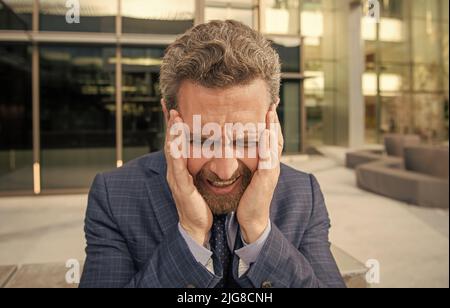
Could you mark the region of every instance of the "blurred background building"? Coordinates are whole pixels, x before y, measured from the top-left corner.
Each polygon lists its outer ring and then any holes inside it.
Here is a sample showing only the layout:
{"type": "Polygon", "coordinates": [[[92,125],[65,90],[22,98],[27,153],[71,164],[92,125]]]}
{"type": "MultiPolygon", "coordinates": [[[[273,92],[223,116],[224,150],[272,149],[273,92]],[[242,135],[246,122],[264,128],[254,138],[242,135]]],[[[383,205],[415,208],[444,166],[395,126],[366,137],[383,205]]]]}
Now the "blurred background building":
{"type": "Polygon", "coordinates": [[[166,47],[181,33],[196,24],[215,19],[236,19],[264,33],[274,44],[282,59],[283,77],[280,114],[286,140],[286,154],[307,153],[320,145],[337,145],[351,148],[380,143],[385,133],[415,133],[428,143],[439,144],[448,141],[448,96],[449,41],[448,0],[380,0],[381,15],[379,24],[366,16],[367,1],[339,0],[243,0],[221,1],[197,0],[0,0],[0,195],[13,194],[67,193],[87,190],[95,174],[119,166],[141,155],[161,149],[164,136],[164,123],[160,106],[159,67],[166,47]],[[70,23],[70,5],[80,3],[80,23],[70,23]]]}

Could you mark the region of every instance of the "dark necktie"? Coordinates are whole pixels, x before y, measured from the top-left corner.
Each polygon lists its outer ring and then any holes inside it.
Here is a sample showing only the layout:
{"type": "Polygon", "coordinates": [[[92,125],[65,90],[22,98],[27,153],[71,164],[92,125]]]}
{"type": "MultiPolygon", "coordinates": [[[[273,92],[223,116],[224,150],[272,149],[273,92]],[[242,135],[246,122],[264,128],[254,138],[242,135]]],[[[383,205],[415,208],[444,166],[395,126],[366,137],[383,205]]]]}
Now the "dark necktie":
{"type": "Polygon", "coordinates": [[[213,253],[214,269],[216,275],[223,277],[219,283],[217,284],[216,288],[224,288],[228,281],[228,277],[229,269],[232,259],[232,255],[228,246],[226,228],[226,215],[219,216],[214,216],[213,225],[211,230],[211,234],[210,243],[213,253]]]}

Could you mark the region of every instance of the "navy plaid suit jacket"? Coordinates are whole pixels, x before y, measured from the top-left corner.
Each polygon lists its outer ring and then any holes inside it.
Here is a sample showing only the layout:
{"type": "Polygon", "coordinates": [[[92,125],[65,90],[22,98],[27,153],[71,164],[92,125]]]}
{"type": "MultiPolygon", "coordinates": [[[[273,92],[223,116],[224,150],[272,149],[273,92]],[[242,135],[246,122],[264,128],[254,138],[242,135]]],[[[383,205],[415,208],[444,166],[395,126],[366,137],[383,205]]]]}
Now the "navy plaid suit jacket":
{"type": "MultiPolygon", "coordinates": [[[[205,288],[214,287],[220,279],[195,260],[178,229],[178,216],[173,198],[166,180],[166,164],[163,152],[157,152],[137,159],[116,170],[108,173],[97,175],[90,190],[85,226],[87,258],[79,287],[162,287],[177,288],[192,287],[205,288]]],[[[328,237],[330,222],[319,185],[314,177],[283,165],[271,207],[272,230],[257,260],[241,278],[237,278],[238,259],[236,255],[233,263],[235,280],[243,288],[271,286],[277,288],[294,287],[345,287],[331,252],[328,237]]]]}

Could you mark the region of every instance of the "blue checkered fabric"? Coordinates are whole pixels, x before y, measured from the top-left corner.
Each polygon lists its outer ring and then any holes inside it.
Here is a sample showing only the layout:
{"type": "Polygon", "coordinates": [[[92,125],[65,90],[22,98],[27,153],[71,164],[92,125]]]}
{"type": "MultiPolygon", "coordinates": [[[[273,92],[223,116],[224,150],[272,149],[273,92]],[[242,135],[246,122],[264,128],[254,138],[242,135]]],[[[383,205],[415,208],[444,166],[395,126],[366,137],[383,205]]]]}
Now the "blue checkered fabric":
{"type": "MultiPolygon", "coordinates": [[[[108,287],[155,288],[165,287],[174,288],[196,287],[201,288],[213,288],[219,284],[222,277],[210,272],[204,265],[197,262],[179,231],[178,226],[179,219],[174,201],[166,180],[166,162],[163,152],[157,152],[137,159],[116,170],[98,175],[95,179],[90,190],[85,221],[86,249],[87,256],[81,281],[80,287],[104,288],[108,287]]],[[[271,231],[257,260],[243,276],[238,277],[238,266],[237,257],[234,253],[229,273],[238,286],[248,288],[257,288],[271,286],[276,288],[345,287],[331,252],[328,238],[330,222],[323,197],[318,183],[314,176],[300,172],[282,164],[279,181],[272,200],[270,215],[272,225],[271,231]]]]}

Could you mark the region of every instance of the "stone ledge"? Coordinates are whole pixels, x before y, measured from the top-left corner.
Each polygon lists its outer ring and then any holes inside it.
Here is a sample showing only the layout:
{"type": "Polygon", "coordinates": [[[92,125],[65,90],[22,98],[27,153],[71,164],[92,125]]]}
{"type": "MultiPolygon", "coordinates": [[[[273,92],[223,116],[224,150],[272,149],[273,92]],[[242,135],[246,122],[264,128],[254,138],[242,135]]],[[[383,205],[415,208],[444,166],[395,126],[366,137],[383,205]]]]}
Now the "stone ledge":
{"type": "MultiPolygon", "coordinates": [[[[65,280],[65,276],[68,270],[63,263],[49,263],[47,264],[36,264],[24,265],[19,267],[15,266],[0,266],[0,287],[13,288],[76,288],[77,284],[67,284],[65,280]]],[[[368,284],[366,283],[365,276],[367,269],[363,264],[339,248],[332,246],[332,251],[347,287],[352,288],[367,288],[368,284]]]]}
{"type": "Polygon", "coordinates": [[[17,270],[17,266],[0,266],[0,288],[4,287],[11,279],[16,272],[17,270]]]}

